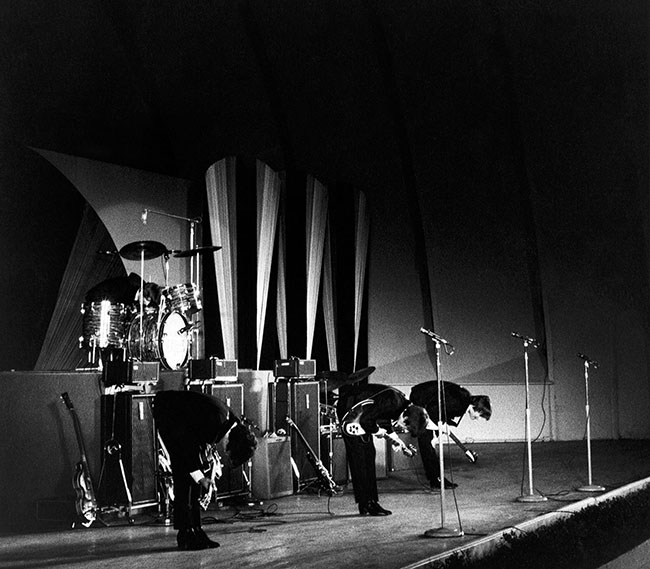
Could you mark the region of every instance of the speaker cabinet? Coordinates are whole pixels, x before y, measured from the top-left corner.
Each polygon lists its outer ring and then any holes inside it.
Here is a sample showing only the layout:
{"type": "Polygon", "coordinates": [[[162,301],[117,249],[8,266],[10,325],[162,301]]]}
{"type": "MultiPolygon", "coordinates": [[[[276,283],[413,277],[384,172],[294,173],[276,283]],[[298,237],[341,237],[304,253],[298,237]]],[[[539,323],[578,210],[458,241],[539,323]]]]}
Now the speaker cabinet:
{"type": "Polygon", "coordinates": [[[260,434],[266,434],[274,430],[270,428],[269,408],[269,385],[272,378],[272,372],[269,370],[254,370],[247,369],[239,370],[238,376],[244,387],[244,415],[251,421],[258,426],[260,430],[260,434]]]}
{"type": "Polygon", "coordinates": [[[289,383],[290,403],[290,416],[302,435],[302,438],[293,428],[291,434],[291,453],[299,474],[301,484],[318,477],[317,471],[309,459],[307,445],[310,447],[316,457],[320,457],[320,385],[318,381],[311,382],[295,382],[289,383]]]}
{"type": "MultiPolygon", "coordinates": [[[[246,494],[248,491],[248,486],[246,482],[245,465],[233,468],[224,460],[221,477],[217,482],[217,497],[225,497],[246,494]]],[[[235,414],[240,418],[243,413],[243,385],[239,384],[214,384],[210,386],[212,396],[220,400],[230,407],[235,414]]],[[[226,451],[225,449],[226,441],[224,440],[217,445],[217,450],[221,456],[226,456],[226,451]]]]}
{"type": "Polygon", "coordinates": [[[293,419],[291,403],[291,383],[286,381],[279,381],[268,385],[269,396],[268,397],[268,420],[269,424],[268,431],[276,434],[282,436],[286,434],[292,435],[286,422],[286,417],[290,417],[293,419]]]}
{"type": "Polygon", "coordinates": [[[293,494],[293,481],[291,463],[291,441],[289,437],[263,437],[258,439],[258,446],[252,460],[252,490],[255,497],[261,499],[270,499],[293,494]]]}
{"type": "Polygon", "coordinates": [[[156,482],[157,457],[156,432],[152,412],[153,395],[122,393],[101,396],[101,442],[103,450],[101,477],[99,484],[98,500],[102,506],[128,506],[133,509],[157,505],[158,501],[156,482]]]}
{"type": "Polygon", "coordinates": [[[347,457],[345,445],[341,434],[338,433],[331,436],[325,435],[321,435],[321,461],[336,483],[340,485],[345,485],[348,481],[348,476],[347,457]]]}

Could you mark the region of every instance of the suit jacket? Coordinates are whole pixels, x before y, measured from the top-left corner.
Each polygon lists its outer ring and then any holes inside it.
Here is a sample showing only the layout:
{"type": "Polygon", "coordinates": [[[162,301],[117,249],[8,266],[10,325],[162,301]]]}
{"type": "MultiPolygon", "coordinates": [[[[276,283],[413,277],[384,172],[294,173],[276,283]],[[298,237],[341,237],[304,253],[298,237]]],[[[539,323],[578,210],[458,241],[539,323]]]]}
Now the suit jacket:
{"type": "Polygon", "coordinates": [[[163,391],[156,395],[154,401],[154,417],[164,443],[167,447],[173,464],[189,472],[201,469],[200,452],[205,445],[220,442],[237,419],[231,409],[223,402],[209,395],[192,391],[163,391]]]}
{"type": "Polygon", "coordinates": [[[355,404],[372,397],[373,404],[365,407],[360,419],[360,424],[366,433],[376,433],[380,427],[389,432],[393,432],[392,421],[397,420],[409,404],[409,400],[400,391],[385,385],[372,384],[358,385],[342,386],[339,391],[339,398],[337,402],[337,413],[341,421],[345,415],[355,404]]]}
{"type": "MultiPolygon", "coordinates": [[[[471,402],[471,395],[468,390],[455,383],[443,381],[442,383],[443,411],[442,418],[445,423],[453,426],[457,426],[467,410],[471,402]]],[[[439,417],[438,406],[438,381],[429,381],[418,384],[413,387],[410,394],[410,401],[414,404],[425,408],[432,421],[437,422],[439,417]]]]}

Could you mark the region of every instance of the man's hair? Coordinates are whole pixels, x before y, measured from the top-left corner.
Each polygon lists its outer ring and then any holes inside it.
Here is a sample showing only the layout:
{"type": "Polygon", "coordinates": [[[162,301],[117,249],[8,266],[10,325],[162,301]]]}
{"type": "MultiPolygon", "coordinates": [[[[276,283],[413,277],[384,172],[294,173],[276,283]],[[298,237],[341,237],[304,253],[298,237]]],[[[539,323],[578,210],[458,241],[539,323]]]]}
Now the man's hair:
{"type": "Polygon", "coordinates": [[[484,395],[477,395],[471,397],[471,401],[470,403],[474,408],[477,413],[484,419],[489,420],[491,416],[492,412],[490,400],[488,396],[484,395]]]}
{"type": "Polygon", "coordinates": [[[413,404],[411,404],[404,412],[404,424],[413,437],[420,437],[425,431],[429,418],[428,414],[424,408],[413,404]]]}
{"type": "Polygon", "coordinates": [[[229,434],[226,449],[230,457],[232,463],[234,467],[242,465],[252,457],[257,446],[257,441],[255,436],[248,426],[240,423],[232,428],[229,434]]]}

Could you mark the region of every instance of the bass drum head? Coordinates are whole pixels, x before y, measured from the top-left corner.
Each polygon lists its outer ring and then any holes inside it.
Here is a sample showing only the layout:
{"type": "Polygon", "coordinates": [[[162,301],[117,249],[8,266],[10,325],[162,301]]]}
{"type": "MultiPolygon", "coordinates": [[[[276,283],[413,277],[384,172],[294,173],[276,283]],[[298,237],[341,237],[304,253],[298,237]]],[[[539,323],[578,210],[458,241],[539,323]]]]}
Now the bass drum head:
{"type": "Polygon", "coordinates": [[[177,312],[172,312],[162,317],[158,339],[158,344],[160,356],[160,360],[164,367],[171,370],[176,370],[182,368],[187,364],[190,344],[188,332],[188,322],[184,316],[177,312]]]}

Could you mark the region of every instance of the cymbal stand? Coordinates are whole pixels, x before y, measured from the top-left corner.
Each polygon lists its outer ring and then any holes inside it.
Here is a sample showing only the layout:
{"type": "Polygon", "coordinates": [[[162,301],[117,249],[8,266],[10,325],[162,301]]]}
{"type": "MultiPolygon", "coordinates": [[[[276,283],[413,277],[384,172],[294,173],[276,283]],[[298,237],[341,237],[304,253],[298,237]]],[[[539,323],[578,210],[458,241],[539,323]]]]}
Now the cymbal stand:
{"type": "Polygon", "coordinates": [[[587,452],[588,472],[588,485],[577,488],[578,491],[585,492],[597,492],[606,490],[603,486],[593,484],[592,477],[591,437],[590,428],[590,417],[589,394],[589,372],[588,372],[590,365],[597,369],[598,367],[598,362],[594,360],[591,360],[583,354],[577,354],[579,358],[584,360],[585,397],[586,429],[587,452]]]}
{"type": "Polygon", "coordinates": [[[529,490],[528,494],[523,494],[516,499],[520,502],[532,502],[547,501],[546,497],[539,494],[534,494],[532,456],[531,425],[530,396],[529,381],[528,347],[531,346],[535,348],[539,347],[539,342],[532,338],[522,336],[512,331],[511,335],[522,340],[524,348],[525,376],[525,425],[526,433],[527,455],[529,490]]]}
{"type": "Polygon", "coordinates": [[[436,364],[438,391],[437,389],[438,405],[438,452],[440,479],[440,485],[441,527],[431,529],[424,531],[424,537],[439,538],[461,537],[465,533],[459,528],[449,527],[445,525],[445,479],[443,438],[442,393],[442,377],[440,357],[440,347],[444,344],[447,355],[452,355],[454,350],[452,345],[448,341],[434,333],[428,330],[421,329],[422,332],[430,336],[435,345],[436,364]]]}

